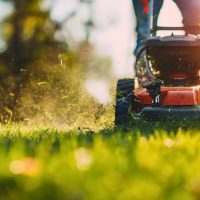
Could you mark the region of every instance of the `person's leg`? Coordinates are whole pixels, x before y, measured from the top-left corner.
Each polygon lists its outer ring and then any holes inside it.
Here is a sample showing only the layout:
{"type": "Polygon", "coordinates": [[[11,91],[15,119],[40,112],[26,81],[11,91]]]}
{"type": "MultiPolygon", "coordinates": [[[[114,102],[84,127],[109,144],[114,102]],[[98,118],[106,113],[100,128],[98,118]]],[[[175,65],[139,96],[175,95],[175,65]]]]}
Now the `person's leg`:
{"type": "Polygon", "coordinates": [[[135,12],[136,18],[136,24],[137,42],[136,47],[134,53],[136,55],[138,54],[141,49],[144,45],[144,44],[150,33],[150,31],[148,21],[148,13],[147,15],[144,11],[144,4],[138,0],[132,0],[135,12]]]}
{"type": "MultiPolygon", "coordinates": [[[[183,24],[187,26],[188,25],[199,25],[200,23],[200,0],[174,0],[181,12],[183,17],[183,24]]],[[[188,31],[188,33],[195,34],[200,34],[200,31],[188,31]]]]}
{"type": "MultiPolygon", "coordinates": [[[[137,44],[134,53],[136,56],[138,53],[144,45],[145,41],[146,41],[150,34],[150,25],[149,16],[148,14],[144,12],[145,5],[139,0],[132,0],[135,12],[136,18],[136,24],[137,40],[137,44]]],[[[157,26],[158,16],[163,3],[163,0],[154,0],[154,26],[157,26]]]]}

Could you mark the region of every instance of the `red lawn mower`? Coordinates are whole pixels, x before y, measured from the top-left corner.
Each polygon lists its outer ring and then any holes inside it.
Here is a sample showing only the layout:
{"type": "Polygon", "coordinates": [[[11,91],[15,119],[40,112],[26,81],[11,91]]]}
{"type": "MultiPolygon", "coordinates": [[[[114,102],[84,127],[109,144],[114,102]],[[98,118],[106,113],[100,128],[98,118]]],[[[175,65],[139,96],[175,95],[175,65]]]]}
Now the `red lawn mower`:
{"type": "Polygon", "coordinates": [[[139,114],[148,119],[155,120],[166,119],[170,117],[185,118],[200,118],[200,36],[188,34],[191,31],[200,31],[200,26],[168,27],[162,27],[156,26],[151,29],[151,37],[147,40],[144,48],[139,53],[136,60],[136,75],[135,79],[122,79],[117,82],[117,88],[115,114],[115,126],[122,125],[127,123],[130,114],[139,114]],[[156,36],[157,31],[163,31],[173,30],[174,31],[181,30],[185,31],[185,35],[177,35],[173,34],[164,37],[156,36]],[[145,66],[141,66],[141,60],[146,62],[145,66]]]}

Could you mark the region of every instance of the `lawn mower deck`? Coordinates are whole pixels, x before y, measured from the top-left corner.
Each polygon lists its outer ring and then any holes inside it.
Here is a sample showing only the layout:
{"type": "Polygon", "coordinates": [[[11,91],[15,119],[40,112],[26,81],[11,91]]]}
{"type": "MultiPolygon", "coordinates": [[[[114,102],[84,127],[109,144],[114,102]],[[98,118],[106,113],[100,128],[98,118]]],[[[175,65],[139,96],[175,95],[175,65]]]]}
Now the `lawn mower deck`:
{"type": "Polygon", "coordinates": [[[160,89],[160,100],[159,104],[152,104],[152,99],[146,89],[136,90],[135,93],[138,98],[140,102],[141,109],[137,111],[139,111],[139,113],[147,119],[152,119],[156,120],[174,118],[199,118],[200,120],[200,86],[196,86],[192,87],[164,87],[160,89]]]}

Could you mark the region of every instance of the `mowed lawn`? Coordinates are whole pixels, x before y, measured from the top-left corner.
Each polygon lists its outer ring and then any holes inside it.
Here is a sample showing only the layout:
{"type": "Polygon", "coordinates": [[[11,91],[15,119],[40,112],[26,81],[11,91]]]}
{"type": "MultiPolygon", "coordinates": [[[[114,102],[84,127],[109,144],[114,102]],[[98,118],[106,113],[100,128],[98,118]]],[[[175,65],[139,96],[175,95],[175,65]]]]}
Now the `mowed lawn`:
{"type": "Polygon", "coordinates": [[[26,129],[19,126],[5,126],[0,128],[0,199],[5,200],[79,200],[102,200],[106,199],[135,200],[185,200],[200,199],[200,131],[191,129],[186,131],[179,129],[175,131],[167,131],[163,129],[157,129],[144,132],[135,129],[123,130],[116,130],[112,127],[99,132],[95,132],[78,129],[70,132],[53,129],[42,128],[26,129]]]}

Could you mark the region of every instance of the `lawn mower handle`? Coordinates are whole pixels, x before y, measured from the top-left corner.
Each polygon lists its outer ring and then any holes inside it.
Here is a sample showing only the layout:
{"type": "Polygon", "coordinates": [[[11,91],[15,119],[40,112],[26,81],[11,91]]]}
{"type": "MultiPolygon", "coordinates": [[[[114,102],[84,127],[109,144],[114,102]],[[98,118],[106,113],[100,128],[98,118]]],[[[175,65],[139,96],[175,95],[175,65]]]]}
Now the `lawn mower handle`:
{"type": "Polygon", "coordinates": [[[151,29],[151,32],[164,31],[172,30],[179,31],[200,31],[200,26],[196,25],[197,26],[189,26],[175,27],[169,27],[155,26],[151,29]]]}

